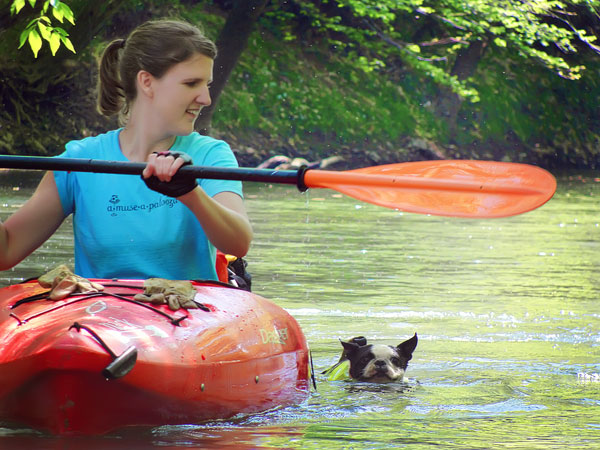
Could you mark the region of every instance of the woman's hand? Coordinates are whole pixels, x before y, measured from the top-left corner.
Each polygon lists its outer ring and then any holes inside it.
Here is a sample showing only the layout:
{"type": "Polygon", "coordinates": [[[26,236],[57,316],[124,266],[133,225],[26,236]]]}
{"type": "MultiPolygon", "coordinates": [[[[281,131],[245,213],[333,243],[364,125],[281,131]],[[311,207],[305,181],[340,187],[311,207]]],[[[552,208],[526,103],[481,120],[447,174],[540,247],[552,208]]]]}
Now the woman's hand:
{"type": "Polygon", "coordinates": [[[149,188],[165,195],[176,198],[186,194],[195,189],[198,185],[196,179],[192,176],[177,173],[183,165],[191,165],[192,161],[189,155],[181,152],[162,152],[158,153],[154,152],[149,156],[147,165],[142,174],[142,178],[149,188]]]}

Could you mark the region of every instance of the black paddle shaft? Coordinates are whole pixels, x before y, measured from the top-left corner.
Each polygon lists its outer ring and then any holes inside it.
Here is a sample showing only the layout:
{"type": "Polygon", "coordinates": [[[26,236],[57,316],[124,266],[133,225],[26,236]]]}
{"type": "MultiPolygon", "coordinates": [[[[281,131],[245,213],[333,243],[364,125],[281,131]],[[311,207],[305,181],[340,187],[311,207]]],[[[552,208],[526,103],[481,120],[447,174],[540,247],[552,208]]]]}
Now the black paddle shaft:
{"type": "MultiPolygon", "coordinates": [[[[147,164],[143,163],[76,158],[18,156],[0,155],[0,168],[65,171],[120,174],[141,175],[147,164]]],[[[178,173],[194,176],[195,178],[232,180],[296,185],[302,191],[306,190],[303,180],[306,169],[302,168],[298,170],[283,170],[195,166],[183,166],[178,173]]]]}

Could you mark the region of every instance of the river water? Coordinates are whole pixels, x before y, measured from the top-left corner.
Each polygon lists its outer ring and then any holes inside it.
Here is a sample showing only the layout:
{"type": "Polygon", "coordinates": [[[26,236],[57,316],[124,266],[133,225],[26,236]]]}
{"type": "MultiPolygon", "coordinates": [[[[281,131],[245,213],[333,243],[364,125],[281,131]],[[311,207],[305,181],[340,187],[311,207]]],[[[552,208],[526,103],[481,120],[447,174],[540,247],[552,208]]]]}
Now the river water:
{"type": "MultiPolygon", "coordinates": [[[[300,322],[312,350],[319,388],[304,404],[220,422],[122,431],[106,437],[77,439],[52,438],[28,430],[0,428],[0,448],[78,449],[209,448],[374,449],[392,448],[523,449],[596,449],[600,445],[600,174],[578,173],[558,176],[558,192],[545,206],[523,215],[502,219],[474,220],[407,214],[362,203],[327,190],[313,190],[303,194],[284,186],[246,185],[247,205],[255,230],[255,240],[248,258],[255,291],[284,307],[300,322]],[[410,380],[405,386],[326,381],[319,372],[337,361],[341,347],[338,340],[364,334],[372,342],[397,344],[417,332],[420,340],[407,371],[410,380]]],[[[71,234],[68,222],[50,241],[13,270],[0,273],[0,285],[7,285],[38,274],[60,262],[72,262],[71,234]]],[[[30,195],[38,175],[0,173],[0,214],[3,219],[30,195]]]]}

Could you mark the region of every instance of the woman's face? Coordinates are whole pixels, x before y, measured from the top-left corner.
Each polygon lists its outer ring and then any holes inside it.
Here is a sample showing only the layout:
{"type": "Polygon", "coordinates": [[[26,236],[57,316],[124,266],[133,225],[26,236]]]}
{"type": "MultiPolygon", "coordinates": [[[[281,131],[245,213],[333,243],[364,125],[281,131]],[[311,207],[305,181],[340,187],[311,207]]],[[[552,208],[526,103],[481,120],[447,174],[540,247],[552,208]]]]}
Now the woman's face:
{"type": "Polygon", "coordinates": [[[152,107],[154,108],[159,120],[165,127],[165,132],[174,135],[186,135],[194,131],[194,123],[203,107],[212,104],[209,92],[209,85],[212,81],[213,61],[210,57],[197,53],[188,59],[171,67],[161,78],[153,78],[152,82],[153,90],[152,107]]]}

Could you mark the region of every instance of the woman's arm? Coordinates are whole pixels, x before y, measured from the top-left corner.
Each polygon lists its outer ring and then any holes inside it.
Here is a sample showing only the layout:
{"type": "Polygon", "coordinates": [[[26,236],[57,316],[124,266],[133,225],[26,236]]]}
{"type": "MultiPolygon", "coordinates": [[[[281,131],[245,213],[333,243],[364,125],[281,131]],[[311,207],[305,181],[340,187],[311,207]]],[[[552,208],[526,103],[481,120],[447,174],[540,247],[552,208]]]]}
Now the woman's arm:
{"type": "Polygon", "coordinates": [[[240,257],[245,256],[249,250],[253,235],[253,231],[245,210],[243,200],[238,194],[231,192],[221,192],[212,197],[208,196],[202,188],[196,186],[194,190],[177,198],[192,211],[197,218],[211,243],[224,253],[240,257]]]}
{"type": "Polygon", "coordinates": [[[33,195],[23,206],[7,219],[4,224],[0,223],[0,270],[6,270],[16,265],[46,241],[59,227],[64,219],[64,215],[58,192],[52,172],[48,172],[44,176],[33,195]]]}
{"type": "MultiPolygon", "coordinates": [[[[192,211],[202,227],[207,237],[213,245],[224,253],[240,257],[245,256],[249,249],[253,235],[252,228],[246,213],[243,200],[238,194],[231,192],[222,192],[210,197],[201,187],[197,186],[189,192],[176,198],[192,211]]],[[[183,158],[175,158],[171,155],[166,156],[162,155],[151,154],[148,159],[148,163],[143,173],[144,179],[153,175],[162,181],[169,182],[175,174],[184,163],[183,158]]]]}

